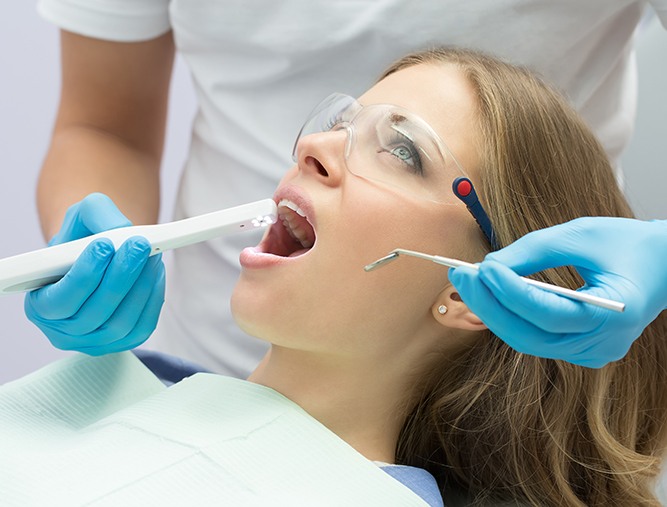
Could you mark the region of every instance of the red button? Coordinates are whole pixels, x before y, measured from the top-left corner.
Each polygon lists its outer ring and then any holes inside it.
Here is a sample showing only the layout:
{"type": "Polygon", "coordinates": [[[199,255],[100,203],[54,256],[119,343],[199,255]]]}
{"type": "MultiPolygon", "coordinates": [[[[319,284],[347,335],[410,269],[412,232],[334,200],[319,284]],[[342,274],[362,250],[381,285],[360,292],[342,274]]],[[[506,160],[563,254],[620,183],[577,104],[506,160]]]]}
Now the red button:
{"type": "Polygon", "coordinates": [[[463,180],[458,183],[457,190],[460,195],[465,197],[469,195],[472,189],[471,183],[467,180],[463,180]]]}

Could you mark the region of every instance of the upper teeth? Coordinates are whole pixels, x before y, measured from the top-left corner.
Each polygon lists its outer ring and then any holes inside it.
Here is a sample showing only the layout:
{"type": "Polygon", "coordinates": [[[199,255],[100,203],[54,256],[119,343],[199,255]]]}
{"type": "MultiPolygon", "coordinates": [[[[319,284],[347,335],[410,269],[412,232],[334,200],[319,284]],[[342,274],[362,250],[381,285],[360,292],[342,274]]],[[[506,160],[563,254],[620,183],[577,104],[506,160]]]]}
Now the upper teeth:
{"type": "Polygon", "coordinates": [[[278,206],[283,206],[287,207],[291,209],[303,217],[307,217],[306,216],[305,212],[294,203],[291,201],[287,199],[283,199],[279,202],[278,206]]]}
{"type": "Polygon", "coordinates": [[[285,207],[293,211],[302,217],[306,217],[305,212],[294,203],[286,199],[282,199],[278,205],[279,209],[278,214],[291,237],[300,242],[304,248],[309,248],[314,244],[308,237],[307,231],[303,229],[299,223],[293,220],[294,215],[292,215],[288,212],[280,212],[280,207],[285,207]]]}

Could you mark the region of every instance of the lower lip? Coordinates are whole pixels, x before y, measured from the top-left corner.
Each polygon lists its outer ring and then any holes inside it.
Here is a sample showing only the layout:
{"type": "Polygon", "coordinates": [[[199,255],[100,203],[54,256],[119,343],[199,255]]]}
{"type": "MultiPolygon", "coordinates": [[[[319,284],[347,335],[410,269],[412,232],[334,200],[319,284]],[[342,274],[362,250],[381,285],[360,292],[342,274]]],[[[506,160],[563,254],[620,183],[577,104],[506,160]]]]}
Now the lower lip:
{"type": "Polygon", "coordinates": [[[279,264],[280,258],[277,256],[260,252],[257,247],[249,247],[242,250],[239,259],[240,263],[243,268],[252,269],[264,268],[279,264]]]}
{"type": "Polygon", "coordinates": [[[248,269],[259,269],[282,265],[293,262],[300,256],[284,257],[261,252],[258,247],[248,247],[243,250],[240,255],[239,260],[242,267],[248,269]]]}

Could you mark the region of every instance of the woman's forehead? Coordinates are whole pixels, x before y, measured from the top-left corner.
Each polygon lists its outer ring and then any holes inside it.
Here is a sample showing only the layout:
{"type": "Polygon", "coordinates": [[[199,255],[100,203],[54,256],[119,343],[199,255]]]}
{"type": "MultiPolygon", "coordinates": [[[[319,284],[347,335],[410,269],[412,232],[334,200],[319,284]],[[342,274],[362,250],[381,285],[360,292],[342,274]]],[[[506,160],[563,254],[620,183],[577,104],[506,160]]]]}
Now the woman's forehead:
{"type": "Polygon", "coordinates": [[[435,63],[416,65],[402,69],[388,76],[376,84],[362,95],[358,100],[364,105],[376,103],[390,103],[412,111],[431,123],[436,121],[443,116],[454,116],[457,120],[473,114],[477,107],[473,88],[461,69],[453,64],[447,63],[435,63]]]}

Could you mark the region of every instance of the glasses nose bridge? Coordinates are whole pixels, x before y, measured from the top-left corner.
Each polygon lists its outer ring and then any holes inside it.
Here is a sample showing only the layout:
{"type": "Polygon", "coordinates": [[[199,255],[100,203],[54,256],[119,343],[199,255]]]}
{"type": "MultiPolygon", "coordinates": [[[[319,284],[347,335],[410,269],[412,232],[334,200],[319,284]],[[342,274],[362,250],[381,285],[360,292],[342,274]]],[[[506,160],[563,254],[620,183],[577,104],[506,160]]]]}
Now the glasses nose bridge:
{"type": "Polygon", "coordinates": [[[346,132],[345,148],[344,151],[344,155],[346,162],[349,158],[351,152],[355,141],[356,132],[355,125],[352,120],[339,123],[332,130],[333,132],[343,130],[346,132]]]}

